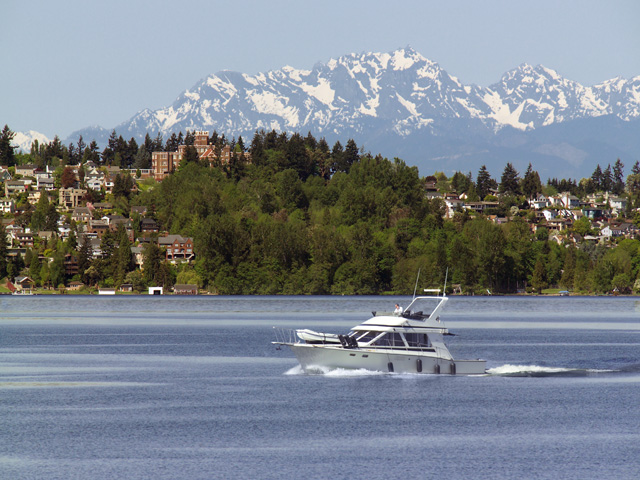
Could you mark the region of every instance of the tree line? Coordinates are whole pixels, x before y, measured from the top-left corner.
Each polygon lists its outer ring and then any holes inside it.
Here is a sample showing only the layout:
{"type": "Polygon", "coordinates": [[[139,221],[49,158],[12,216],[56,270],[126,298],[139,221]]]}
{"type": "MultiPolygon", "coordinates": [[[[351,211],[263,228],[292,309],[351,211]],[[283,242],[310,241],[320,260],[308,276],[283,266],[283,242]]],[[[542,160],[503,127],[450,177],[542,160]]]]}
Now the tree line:
{"type": "MultiPolygon", "coordinates": [[[[182,162],[179,168],[162,182],[133,193],[124,180],[111,199],[117,211],[128,215],[131,205],[145,205],[162,230],[194,238],[196,259],[192,265],[174,266],[163,261],[164,255],[153,241],[145,246],[145,268],[137,270],[130,256],[131,241],[120,231],[102,238],[105,257],[94,261],[75,233],[68,240],[39,246],[38,254],[26,259],[22,267],[42,279],[42,255],[79,252],[80,278],[90,284],[117,285],[125,281],[141,287],[154,284],[193,283],[220,294],[366,294],[411,292],[418,269],[427,285],[442,285],[447,268],[452,282],[460,285],[464,292],[513,292],[527,288],[540,291],[550,285],[585,292],[631,291],[640,269],[639,240],[624,240],[613,248],[585,243],[557,244],[543,227],[532,233],[532,217],[527,201],[540,193],[552,193],[575,184],[574,180],[549,180],[545,186],[530,164],[522,177],[509,162],[497,182],[483,165],[475,177],[470,173],[456,172],[450,177],[438,172],[427,178],[398,158],[389,159],[362,151],[352,139],[329,146],[325,139],[286,133],[257,131],[247,149],[242,138],[230,140],[215,132],[209,140],[216,145],[232,144],[235,154],[230,163],[214,168],[194,157],[182,162]],[[494,200],[496,206],[486,214],[514,216],[512,221],[500,225],[461,209],[447,219],[444,201],[425,196],[425,185],[432,180],[442,192],[464,193],[468,200],[494,200]],[[244,151],[251,153],[251,162],[244,160],[244,151]]],[[[166,143],[159,136],[135,148],[135,141],[123,142],[113,133],[111,143],[99,154],[99,162],[133,162],[146,152],[192,144],[193,134],[171,136],[166,143]]],[[[612,193],[619,191],[623,165],[619,159],[614,167],[578,184],[586,188],[608,189],[612,193]],[[604,172],[612,171],[610,183],[604,172]]],[[[633,204],[640,192],[640,169],[637,162],[623,187],[633,204]]],[[[54,221],[55,215],[43,199],[29,220],[40,226],[54,221]]],[[[93,154],[92,148],[79,143],[58,153],[82,152],[79,162],[93,154]]],[[[54,145],[34,145],[31,157],[58,147],[54,145]]],[[[50,283],[60,279],[52,262],[48,262],[50,283]]],[[[0,269],[15,271],[20,265],[8,265],[6,259],[0,269]]],[[[580,231],[588,233],[592,227],[587,220],[580,231]]]]}

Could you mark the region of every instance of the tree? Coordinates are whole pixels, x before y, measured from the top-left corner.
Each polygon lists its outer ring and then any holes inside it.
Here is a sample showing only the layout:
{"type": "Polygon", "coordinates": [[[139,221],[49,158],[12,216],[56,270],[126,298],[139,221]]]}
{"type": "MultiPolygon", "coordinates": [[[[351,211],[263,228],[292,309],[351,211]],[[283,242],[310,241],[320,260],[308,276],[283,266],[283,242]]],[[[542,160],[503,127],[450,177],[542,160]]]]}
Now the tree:
{"type": "Polygon", "coordinates": [[[191,162],[197,163],[200,159],[197,149],[193,145],[189,145],[185,147],[184,154],[180,166],[186,165],[191,162]]]}
{"type": "Polygon", "coordinates": [[[611,192],[613,187],[613,177],[610,164],[609,164],[603,173],[602,172],[601,189],[607,192],[611,192]]]}
{"type": "Polygon", "coordinates": [[[624,165],[619,158],[618,158],[613,168],[613,172],[612,191],[615,195],[620,195],[623,193],[625,185],[624,178],[624,172],[623,174],[624,165]]]}
{"type": "Polygon", "coordinates": [[[482,165],[478,173],[476,183],[476,192],[478,196],[482,199],[489,193],[491,186],[492,180],[490,175],[485,165],[482,165]]]}
{"type": "Polygon", "coordinates": [[[548,286],[546,278],[546,270],[545,265],[541,256],[537,261],[535,265],[531,280],[531,284],[535,291],[540,295],[542,290],[548,286]]]}
{"type": "Polygon", "coordinates": [[[67,166],[64,169],[61,176],[61,184],[62,188],[70,188],[74,186],[77,180],[75,174],[71,168],[67,166]]]}
{"type": "Polygon", "coordinates": [[[500,193],[508,194],[513,195],[518,195],[520,192],[520,183],[519,174],[516,170],[511,163],[507,163],[503,172],[499,188],[500,193]]]}
{"type": "Polygon", "coordinates": [[[591,221],[586,217],[582,217],[575,221],[573,227],[574,231],[584,237],[590,233],[592,228],[591,221]]]}
{"type": "Polygon", "coordinates": [[[603,190],[603,174],[600,165],[598,164],[592,175],[590,179],[591,181],[591,189],[590,193],[603,190]]]}
{"type": "Polygon", "coordinates": [[[87,280],[88,278],[86,271],[91,265],[93,254],[93,250],[88,236],[84,235],[81,242],[77,260],[78,266],[78,271],[82,278],[84,282],[89,283],[87,280]]]}
{"type": "Polygon", "coordinates": [[[4,278],[7,274],[7,269],[8,261],[7,263],[8,244],[7,240],[5,227],[0,222],[0,278],[4,278]]]}
{"type": "Polygon", "coordinates": [[[331,172],[332,174],[338,171],[343,162],[342,158],[344,154],[344,150],[343,147],[339,141],[336,141],[332,149],[331,154],[331,172]]]}
{"type": "Polygon", "coordinates": [[[11,166],[15,166],[15,155],[14,150],[15,148],[12,144],[13,138],[14,140],[15,133],[11,131],[7,124],[5,125],[0,136],[0,165],[9,167],[11,166]]]}
{"type": "Polygon", "coordinates": [[[105,147],[102,153],[102,160],[105,165],[112,165],[114,162],[116,154],[118,150],[118,140],[117,135],[115,129],[111,133],[108,142],[107,147],[105,147]]]}
{"type": "Polygon", "coordinates": [[[357,145],[353,139],[348,139],[347,143],[339,165],[339,170],[348,173],[352,165],[360,160],[360,157],[357,145]]]}
{"type": "Polygon", "coordinates": [[[49,269],[50,281],[53,286],[56,287],[60,285],[64,285],[65,276],[64,259],[61,253],[57,252],[59,253],[54,254],[53,260],[50,264],[49,269]]]}
{"type": "Polygon", "coordinates": [[[466,193],[470,188],[472,183],[468,177],[464,174],[462,172],[456,171],[451,179],[450,184],[451,188],[458,194],[466,193]]]}
{"type": "Polygon", "coordinates": [[[542,192],[542,186],[538,172],[532,169],[532,165],[530,162],[529,164],[522,181],[522,193],[529,199],[533,199],[542,192]]]}
{"type": "Polygon", "coordinates": [[[47,193],[43,191],[37,204],[31,216],[31,220],[30,222],[32,230],[36,232],[41,230],[52,231],[57,231],[57,222],[59,215],[54,204],[49,202],[47,193]]]}
{"type": "Polygon", "coordinates": [[[162,260],[161,251],[155,240],[153,239],[143,247],[143,272],[145,281],[149,284],[154,283],[158,274],[162,260]]]}

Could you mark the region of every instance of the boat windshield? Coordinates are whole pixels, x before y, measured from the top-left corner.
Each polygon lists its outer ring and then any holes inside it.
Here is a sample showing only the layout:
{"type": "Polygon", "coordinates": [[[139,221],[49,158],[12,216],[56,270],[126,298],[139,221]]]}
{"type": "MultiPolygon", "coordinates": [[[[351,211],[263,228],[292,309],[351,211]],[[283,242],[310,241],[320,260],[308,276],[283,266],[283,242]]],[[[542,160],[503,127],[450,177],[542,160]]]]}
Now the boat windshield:
{"type": "Polygon", "coordinates": [[[403,314],[404,317],[415,319],[425,319],[429,318],[431,313],[435,310],[442,301],[444,297],[417,297],[407,308],[403,314]]]}
{"type": "Polygon", "coordinates": [[[362,332],[355,332],[356,337],[359,343],[364,343],[364,344],[368,343],[380,334],[380,332],[365,332],[362,336],[357,336],[362,332]]]}

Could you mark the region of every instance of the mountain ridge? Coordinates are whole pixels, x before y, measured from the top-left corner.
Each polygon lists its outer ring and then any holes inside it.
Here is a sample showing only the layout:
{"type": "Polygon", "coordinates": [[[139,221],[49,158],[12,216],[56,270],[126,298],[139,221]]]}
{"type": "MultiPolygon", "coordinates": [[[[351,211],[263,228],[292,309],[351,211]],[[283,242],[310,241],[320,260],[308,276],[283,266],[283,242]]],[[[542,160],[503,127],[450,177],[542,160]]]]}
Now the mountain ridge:
{"type": "MultiPolygon", "coordinates": [[[[222,71],[205,77],[180,94],[169,106],[154,110],[145,109],[115,127],[117,134],[141,140],[146,132],[153,136],[160,132],[166,139],[173,132],[192,130],[215,130],[228,136],[251,136],[259,129],[307,133],[326,137],[328,141],[353,139],[365,149],[388,156],[400,156],[416,166],[448,172],[460,166],[459,158],[467,158],[468,170],[478,170],[478,162],[491,163],[495,176],[508,160],[521,169],[526,168],[526,162],[557,163],[558,174],[589,175],[596,159],[601,163],[615,162],[616,158],[607,158],[607,148],[622,154],[627,165],[637,159],[640,141],[632,138],[640,125],[640,75],[629,79],[618,77],[587,87],[563,77],[554,70],[540,65],[534,66],[524,63],[504,74],[500,80],[487,87],[467,85],[409,46],[388,53],[372,52],[347,54],[304,70],[289,66],[253,75],[230,71],[222,71]],[[600,147],[587,152],[571,128],[563,129],[569,136],[558,143],[540,143],[540,131],[557,125],[592,119],[605,119],[602,131],[593,139],[600,147]],[[623,149],[608,141],[606,136],[611,128],[622,141],[623,149]],[[567,161],[567,153],[573,149],[577,152],[567,161]]],[[[74,141],[81,135],[104,144],[110,131],[87,128],[73,133],[67,141],[74,141]]]]}

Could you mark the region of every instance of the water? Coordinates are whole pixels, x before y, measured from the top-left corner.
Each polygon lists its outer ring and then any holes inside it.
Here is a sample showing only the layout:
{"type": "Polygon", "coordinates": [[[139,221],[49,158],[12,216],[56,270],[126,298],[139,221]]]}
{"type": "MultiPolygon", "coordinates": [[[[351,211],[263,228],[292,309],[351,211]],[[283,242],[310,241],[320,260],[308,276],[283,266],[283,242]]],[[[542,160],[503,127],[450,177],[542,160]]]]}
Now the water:
{"type": "Polygon", "coordinates": [[[448,343],[454,357],[487,359],[488,376],[464,377],[335,371],[320,375],[302,375],[291,352],[272,347],[273,326],[342,332],[366,318],[371,310],[388,311],[400,297],[4,297],[0,297],[0,479],[216,479],[347,478],[351,479],[428,478],[497,479],[529,478],[636,479],[640,470],[640,301],[630,298],[523,298],[501,297],[451,298],[442,317],[455,336],[448,343]]]}

